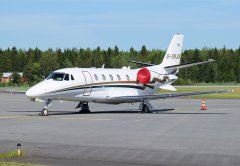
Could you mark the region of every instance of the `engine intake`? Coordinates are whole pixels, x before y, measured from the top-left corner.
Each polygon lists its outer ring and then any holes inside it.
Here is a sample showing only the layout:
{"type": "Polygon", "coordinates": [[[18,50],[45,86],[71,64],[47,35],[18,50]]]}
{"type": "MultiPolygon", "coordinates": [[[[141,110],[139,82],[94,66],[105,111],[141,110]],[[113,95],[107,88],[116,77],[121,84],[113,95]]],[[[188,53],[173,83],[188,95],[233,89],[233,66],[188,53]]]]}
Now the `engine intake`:
{"type": "Polygon", "coordinates": [[[137,74],[137,81],[141,83],[145,84],[149,83],[151,78],[151,73],[150,72],[147,68],[143,68],[139,70],[137,74]]]}

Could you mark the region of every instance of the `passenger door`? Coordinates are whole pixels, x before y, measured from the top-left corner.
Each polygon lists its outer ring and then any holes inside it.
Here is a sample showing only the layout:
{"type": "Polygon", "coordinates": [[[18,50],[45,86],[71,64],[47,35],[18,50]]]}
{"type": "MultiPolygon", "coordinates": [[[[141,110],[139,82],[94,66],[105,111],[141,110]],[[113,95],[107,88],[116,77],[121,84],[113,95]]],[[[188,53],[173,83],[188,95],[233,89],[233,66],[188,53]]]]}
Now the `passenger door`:
{"type": "Polygon", "coordinates": [[[88,71],[82,71],[83,75],[84,75],[85,81],[86,86],[84,91],[83,96],[90,96],[91,94],[93,81],[91,75],[88,71]]]}

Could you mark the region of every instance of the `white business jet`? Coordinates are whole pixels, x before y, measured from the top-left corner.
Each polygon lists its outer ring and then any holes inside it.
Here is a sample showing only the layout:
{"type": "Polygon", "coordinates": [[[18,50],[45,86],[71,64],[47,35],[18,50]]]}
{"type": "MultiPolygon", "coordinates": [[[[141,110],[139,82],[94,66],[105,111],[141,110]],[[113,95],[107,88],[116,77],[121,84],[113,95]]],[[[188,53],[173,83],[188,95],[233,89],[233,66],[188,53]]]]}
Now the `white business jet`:
{"type": "Polygon", "coordinates": [[[66,68],[54,71],[43,81],[30,88],[25,95],[33,101],[42,101],[46,104],[39,115],[45,116],[49,115],[48,109],[53,100],[60,100],[75,101],[79,102],[76,108],[80,108],[82,112],[90,112],[88,104],[89,102],[113,104],[140,102],[140,110],[146,113],[150,112],[154,109],[149,102],[150,100],[183,96],[229,92],[231,92],[227,90],[196,92],[160,94],[154,94],[162,89],[173,91],[177,90],[171,85],[175,81],[179,78],[176,76],[180,69],[192,66],[215,61],[210,59],[206,61],[192,63],[190,64],[180,64],[181,53],[183,42],[183,35],[177,34],[173,36],[173,37],[163,60],[161,64],[157,65],[133,61],[129,61],[131,62],[144,65],[146,67],[135,69],[124,67],[120,69],[100,68],[66,68]]]}

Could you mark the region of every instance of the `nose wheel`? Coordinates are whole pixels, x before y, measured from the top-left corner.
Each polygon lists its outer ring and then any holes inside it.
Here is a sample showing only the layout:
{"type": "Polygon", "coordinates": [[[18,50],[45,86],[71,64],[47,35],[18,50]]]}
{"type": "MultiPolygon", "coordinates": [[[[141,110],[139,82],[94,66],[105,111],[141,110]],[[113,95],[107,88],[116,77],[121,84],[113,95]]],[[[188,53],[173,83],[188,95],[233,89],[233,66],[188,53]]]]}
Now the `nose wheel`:
{"type": "Polygon", "coordinates": [[[48,109],[49,106],[51,105],[52,101],[53,100],[49,99],[45,102],[45,105],[41,112],[40,114],[39,112],[39,116],[49,116],[50,115],[48,109]]]}
{"type": "Polygon", "coordinates": [[[39,112],[39,116],[49,116],[50,115],[48,109],[44,108],[43,108],[41,112],[40,114],[39,112]]]}

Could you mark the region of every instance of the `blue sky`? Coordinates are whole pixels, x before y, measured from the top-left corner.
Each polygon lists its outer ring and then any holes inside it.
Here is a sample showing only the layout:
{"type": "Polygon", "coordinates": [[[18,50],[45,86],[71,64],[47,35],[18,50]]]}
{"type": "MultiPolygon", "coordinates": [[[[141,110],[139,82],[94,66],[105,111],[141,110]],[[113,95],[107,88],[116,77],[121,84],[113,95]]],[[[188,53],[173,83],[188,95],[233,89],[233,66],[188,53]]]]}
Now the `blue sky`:
{"type": "Polygon", "coordinates": [[[200,0],[196,1],[190,0],[97,0],[1,0],[0,11],[0,48],[5,48],[14,46],[25,49],[38,47],[42,49],[53,48],[80,48],[95,48],[99,46],[104,49],[117,45],[120,50],[127,50],[132,46],[136,49],[140,49],[143,44],[149,49],[166,49],[174,33],[180,33],[185,35],[184,45],[184,49],[210,47],[216,47],[221,48],[225,45],[226,47],[235,49],[240,46],[240,12],[239,8],[240,4],[240,0],[200,0]]]}

